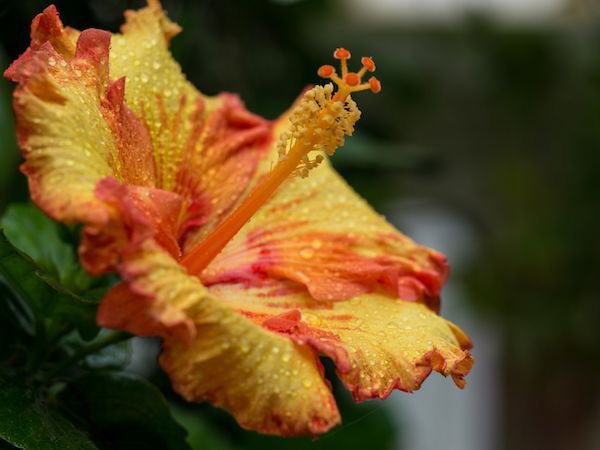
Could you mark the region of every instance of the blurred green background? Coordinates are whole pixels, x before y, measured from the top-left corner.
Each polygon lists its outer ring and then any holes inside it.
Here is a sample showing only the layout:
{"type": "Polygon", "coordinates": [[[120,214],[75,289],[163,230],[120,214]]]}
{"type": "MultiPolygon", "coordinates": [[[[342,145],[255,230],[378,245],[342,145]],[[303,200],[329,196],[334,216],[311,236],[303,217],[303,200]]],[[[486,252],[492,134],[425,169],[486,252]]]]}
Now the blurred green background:
{"type": "MultiPolygon", "coordinates": [[[[383,89],[381,95],[360,95],[363,116],[357,134],[334,158],[335,165],[361,194],[417,239],[430,240],[449,255],[454,269],[450,305],[442,310],[473,338],[477,360],[465,392],[451,393],[428,382],[410,401],[397,392],[390,401],[354,406],[340,389],[344,425],[316,441],[266,438],[240,430],[230,417],[206,405],[191,407],[171,397],[177,417],[188,429],[194,449],[260,449],[341,448],[404,449],[600,449],[600,300],[596,288],[599,278],[600,182],[600,19],[593,1],[565,1],[548,14],[505,17],[476,13],[456,14],[443,9],[432,15],[388,15],[375,12],[378,4],[393,6],[394,2],[322,1],[164,0],[164,6],[185,31],[173,42],[173,52],[190,80],[209,95],[225,90],[239,93],[251,110],[273,118],[286,109],[304,86],[316,82],[315,68],[331,61],[331,50],[339,45],[349,48],[355,56],[374,55],[383,89]]],[[[12,86],[0,80],[0,213],[10,202],[27,200],[26,182],[17,169],[20,159],[16,146],[10,100],[12,86]]],[[[0,6],[0,66],[5,67],[27,47],[30,20],[49,3],[39,0],[1,1],[0,6]]],[[[139,7],[144,2],[119,0],[55,1],[65,24],[79,28],[97,27],[117,31],[125,8],[139,7]]],[[[143,361],[134,368],[166,390],[165,380],[143,361]]],[[[138,343],[142,354],[148,343],[138,343]]]]}

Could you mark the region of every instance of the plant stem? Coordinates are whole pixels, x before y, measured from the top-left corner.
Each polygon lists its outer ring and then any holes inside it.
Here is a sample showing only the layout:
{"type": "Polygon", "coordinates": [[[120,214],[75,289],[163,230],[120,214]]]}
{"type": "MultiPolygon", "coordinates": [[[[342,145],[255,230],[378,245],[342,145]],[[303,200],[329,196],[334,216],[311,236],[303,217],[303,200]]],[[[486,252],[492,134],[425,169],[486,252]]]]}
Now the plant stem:
{"type": "Polygon", "coordinates": [[[112,332],[101,338],[89,345],[81,348],[51,371],[45,376],[45,380],[50,380],[66,369],[74,365],[87,356],[117,343],[131,338],[132,335],[122,332],[112,332]]]}

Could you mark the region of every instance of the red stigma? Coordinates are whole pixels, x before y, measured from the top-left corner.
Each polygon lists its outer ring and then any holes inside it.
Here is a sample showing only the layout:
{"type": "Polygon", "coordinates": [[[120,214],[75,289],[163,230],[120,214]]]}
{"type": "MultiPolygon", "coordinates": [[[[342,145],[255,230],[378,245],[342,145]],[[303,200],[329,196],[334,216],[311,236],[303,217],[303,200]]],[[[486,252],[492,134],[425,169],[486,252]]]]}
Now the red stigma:
{"type": "Polygon", "coordinates": [[[343,48],[338,48],[334,51],[333,55],[335,59],[343,60],[348,59],[350,59],[351,55],[351,54],[347,49],[343,48]]]}
{"type": "Polygon", "coordinates": [[[355,73],[350,72],[352,73],[348,73],[344,78],[344,81],[350,86],[356,86],[360,83],[360,79],[358,75],[355,73]]]}
{"type": "Polygon", "coordinates": [[[378,93],[381,91],[382,85],[381,87],[381,82],[376,78],[375,77],[371,77],[369,80],[369,84],[370,88],[373,93],[378,93]]]}
{"type": "Polygon", "coordinates": [[[361,62],[366,69],[366,70],[370,72],[374,72],[376,68],[374,61],[371,57],[362,57],[361,60],[361,62]]]}
{"type": "Polygon", "coordinates": [[[333,66],[329,65],[322,65],[318,70],[318,75],[323,78],[328,78],[335,73],[335,70],[333,66]]]}

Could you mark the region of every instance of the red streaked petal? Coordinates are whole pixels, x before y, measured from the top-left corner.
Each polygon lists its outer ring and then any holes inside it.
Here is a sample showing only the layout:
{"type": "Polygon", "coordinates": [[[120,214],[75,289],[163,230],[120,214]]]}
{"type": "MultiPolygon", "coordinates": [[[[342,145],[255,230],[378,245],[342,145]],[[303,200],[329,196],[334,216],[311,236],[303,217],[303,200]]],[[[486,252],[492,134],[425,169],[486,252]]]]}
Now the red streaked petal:
{"type": "Polygon", "coordinates": [[[449,270],[445,257],[437,252],[417,244],[397,231],[375,212],[347,186],[327,163],[312,171],[307,180],[293,179],[287,182],[240,232],[202,274],[202,281],[208,285],[232,282],[242,282],[258,285],[266,278],[288,279],[304,285],[313,298],[325,301],[342,300],[370,292],[382,290],[402,300],[425,303],[436,312],[439,308],[439,295],[449,270]]]}
{"type": "Polygon", "coordinates": [[[75,43],[77,34],[73,29],[64,28],[62,22],[60,21],[58,11],[54,5],[50,5],[41,13],[36,16],[32,22],[31,31],[31,49],[37,49],[48,41],[57,52],[67,59],[73,58],[75,51],[75,43]]]}
{"type": "Polygon", "coordinates": [[[17,122],[17,137],[25,159],[23,170],[28,176],[32,198],[40,207],[55,219],[68,222],[81,222],[102,220],[106,218],[106,212],[94,194],[96,184],[101,178],[113,174],[109,163],[110,155],[115,152],[111,132],[102,115],[100,91],[93,63],[84,57],[67,61],[47,42],[35,50],[29,50],[27,58],[22,58],[13,64],[6,74],[19,83],[14,95],[14,106],[17,122]]]}
{"type": "Polygon", "coordinates": [[[411,393],[418,388],[433,370],[452,378],[458,387],[464,387],[464,378],[472,366],[473,359],[468,350],[471,346],[470,341],[457,326],[440,317],[422,304],[400,301],[381,294],[364,294],[348,300],[324,304],[313,299],[306,293],[292,291],[276,293],[268,286],[250,288],[244,285],[222,284],[209,288],[215,295],[223,299],[258,325],[312,347],[319,353],[329,356],[336,364],[339,376],[357,401],[373,398],[386,398],[394,388],[411,393]]]}
{"type": "Polygon", "coordinates": [[[84,229],[80,251],[83,264],[90,273],[99,274],[117,267],[123,253],[132,252],[150,238],[154,240],[176,258],[180,257],[180,250],[176,238],[180,224],[183,199],[174,193],[152,188],[123,184],[110,177],[100,181],[96,190],[96,195],[111,212],[110,219],[99,223],[89,223],[84,229]]]}
{"type": "Polygon", "coordinates": [[[126,12],[126,23],[121,29],[121,33],[113,35],[110,57],[110,74],[113,79],[126,77],[125,92],[128,106],[145,125],[152,143],[156,177],[155,187],[175,192],[186,199],[186,212],[179,238],[183,245],[198,240],[231,210],[246,190],[264,153],[271,126],[269,122],[248,112],[237,96],[230,94],[223,94],[213,97],[205,96],[189,83],[169,51],[170,39],[180,31],[179,27],[168,19],[158,2],[152,1],[144,9],[126,12]]]}

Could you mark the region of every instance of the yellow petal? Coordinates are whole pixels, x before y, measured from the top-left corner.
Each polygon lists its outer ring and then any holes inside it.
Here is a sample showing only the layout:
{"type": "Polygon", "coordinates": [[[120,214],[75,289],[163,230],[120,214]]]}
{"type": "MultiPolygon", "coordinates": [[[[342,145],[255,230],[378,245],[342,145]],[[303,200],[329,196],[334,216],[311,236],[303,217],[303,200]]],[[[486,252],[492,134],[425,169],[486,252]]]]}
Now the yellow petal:
{"type": "Polygon", "coordinates": [[[324,307],[304,292],[294,292],[293,286],[277,283],[271,286],[249,289],[244,285],[225,284],[212,286],[210,290],[218,297],[224,299],[234,308],[253,318],[255,323],[313,347],[318,352],[329,356],[336,362],[339,377],[351,391],[356,400],[387,397],[394,388],[409,392],[418,389],[432,370],[451,377],[460,389],[465,385],[464,377],[470,370],[473,360],[468,351],[471,345],[469,340],[456,325],[450,323],[421,304],[397,300],[381,294],[366,294],[344,301],[333,302],[324,307]]]}
{"type": "Polygon", "coordinates": [[[35,20],[32,30],[32,46],[4,74],[19,84],[14,94],[14,106],[17,122],[17,136],[26,161],[22,169],[28,175],[32,198],[39,206],[56,219],[69,222],[104,218],[103,208],[94,195],[95,184],[102,178],[112,173],[108,160],[117,152],[109,126],[103,118],[102,100],[99,93],[105,88],[106,72],[98,64],[98,59],[108,52],[109,35],[92,30],[80,36],[76,53],[66,45],[69,39],[53,8],[49,8],[35,20]],[[49,33],[58,33],[50,38],[49,33]]]}
{"type": "MultiPolygon", "coordinates": [[[[193,201],[202,202],[201,208],[209,208],[210,212],[203,212],[212,219],[228,211],[232,203],[243,191],[258,162],[269,127],[266,121],[245,111],[242,104],[236,96],[228,94],[212,97],[204,96],[187,80],[170,54],[169,45],[171,38],[180,31],[180,27],[169,20],[157,1],[150,1],[148,6],[138,11],[127,11],[122,33],[113,36],[110,58],[110,73],[112,78],[126,77],[126,102],[145,123],[151,135],[158,178],[157,187],[177,192],[193,201]]],[[[199,225],[197,217],[193,225],[199,225]]]]}
{"type": "Polygon", "coordinates": [[[181,122],[189,120],[195,113],[200,95],[196,90],[184,77],[179,66],[172,58],[168,48],[170,39],[179,32],[180,28],[165,16],[158,2],[152,1],[147,7],[137,11],[126,11],[126,23],[121,27],[122,34],[114,34],[111,41],[110,64],[110,75],[112,79],[126,78],[126,102],[148,127],[154,149],[154,155],[158,178],[158,187],[173,190],[178,158],[183,151],[190,132],[181,122]],[[171,122],[179,122],[165,124],[160,120],[163,115],[171,122]],[[187,99],[182,109],[181,96],[187,99]]]}
{"type": "Polygon", "coordinates": [[[146,243],[145,248],[129,255],[125,265],[125,284],[119,286],[102,302],[98,319],[105,326],[126,330],[139,335],[159,335],[164,338],[163,351],[160,358],[161,365],[171,378],[174,388],[188,400],[198,401],[207,400],[230,411],[243,427],[265,433],[286,435],[315,434],[324,432],[340,421],[332,394],[323,378],[323,370],[317,357],[308,346],[258,327],[212,294],[163,251],[146,243]]]}

